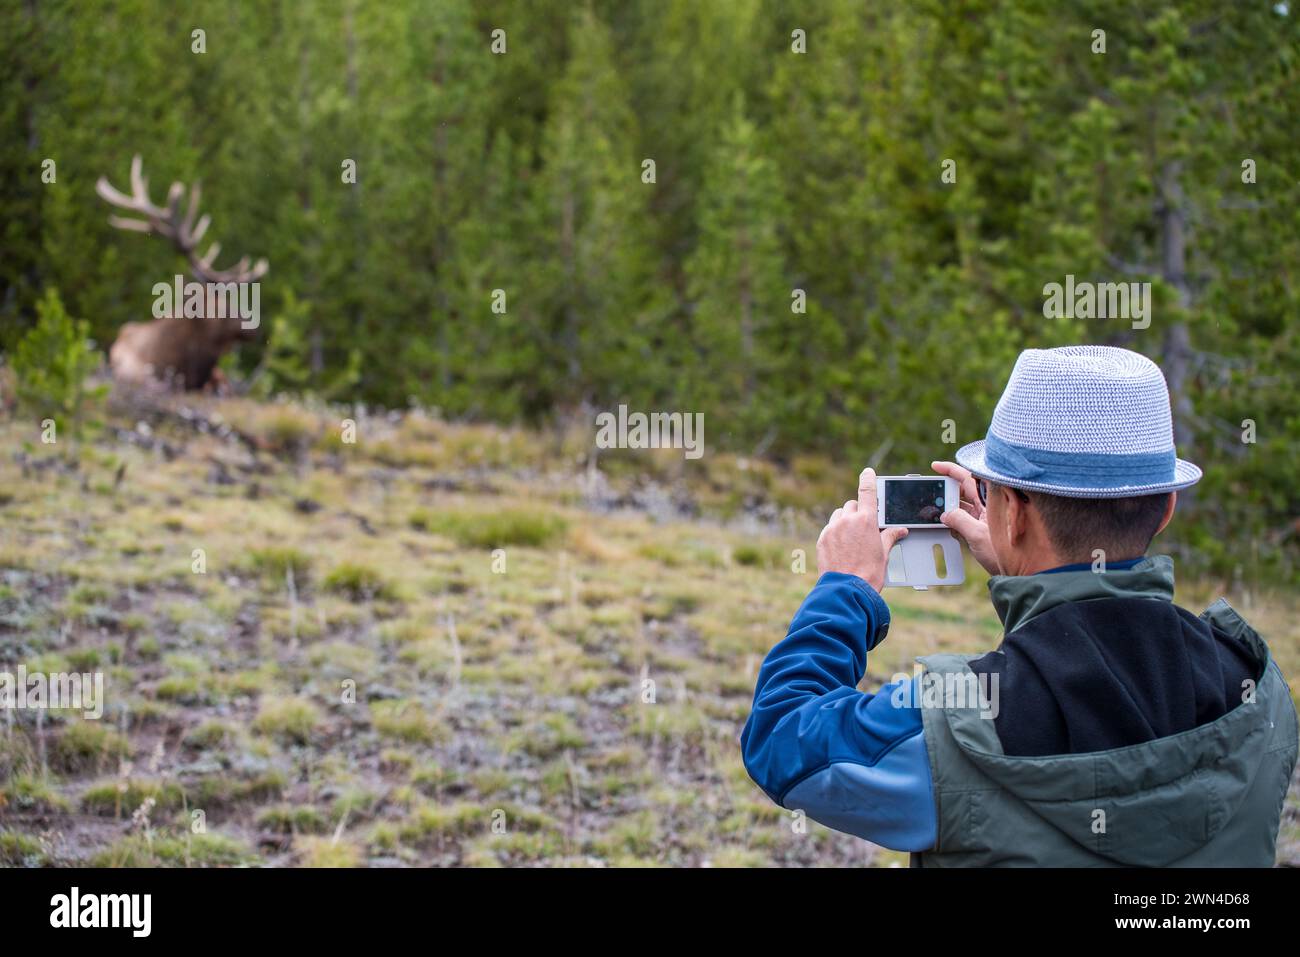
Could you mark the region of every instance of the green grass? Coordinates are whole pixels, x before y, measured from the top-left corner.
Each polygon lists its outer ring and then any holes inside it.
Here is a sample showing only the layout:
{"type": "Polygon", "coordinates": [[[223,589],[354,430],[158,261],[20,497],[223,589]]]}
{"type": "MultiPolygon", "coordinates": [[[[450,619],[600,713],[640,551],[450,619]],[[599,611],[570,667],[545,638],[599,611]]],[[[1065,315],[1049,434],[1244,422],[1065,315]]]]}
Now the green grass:
{"type": "Polygon", "coordinates": [[[310,743],[313,735],[321,726],[321,717],[319,709],[313,702],[299,698],[265,700],[252,725],[253,730],[260,734],[274,737],[287,743],[301,745],[310,743]]]}
{"type": "Polygon", "coordinates": [[[768,569],[780,569],[785,567],[791,560],[787,552],[779,548],[770,546],[761,546],[748,543],[744,543],[735,547],[732,551],[732,560],[743,566],[768,569]]]}
{"type": "Polygon", "coordinates": [[[207,693],[203,683],[198,677],[190,675],[173,675],[161,679],[155,687],[154,694],[160,701],[170,701],[185,705],[196,705],[206,703],[207,693]]]}
{"type": "Polygon", "coordinates": [[[187,746],[202,750],[209,750],[219,748],[235,739],[236,735],[235,730],[229,723],[217,720],[207,720],[189,730],[185,735],[183,740],[187,746]]]}
{"type": "Polygon", "coordinates": [[[213,833],[201,833],[178,836],[155,835],[150,838],[143,835],[131,835],[121,839],[93,856],[89,864],[94,867],[233,867],[257,862],[256,854],[244,844],[232,838],[213,833]]]}
{"type": "Polygon", "coordinates": [[[375,728],[380,735],[410,744],[431,744],[440,740],[445,740],[450,736],[445,728],[416,703],[407,701],[382,701],[371,704],[371,715],[375,728]]]}
{"type": "Polygon", "coordinates": [[[307,579],[313,564],[312,558],[297,548],[285,546],[269,546],[250,550],[247,557],[247,567],[249,571],[267,581],[270,585],[281,587],[285,585],[289,571],[292,570],[295,582],[300,588],[307,579]]]}
{"type": "Polygon", "coordinates": [[[0,808],[10,808],[20,812],[55,813],[70,810],[71,802],[60,793],[55,783],[45,776],[25,773],[17,775],[0,785],[0,808]]]}
{"type": "Polygon", "coordinates": [[[257,826],[273,832],[314,834],[323,832],[328,829],[328,821],[326,815],[316,808],[309,806],[278,805],[262,810],[257,817],[257,826]]]}
{"type": "Polygon", "coordinates": [[[441,512],[421,509],[412,513],[408,523],[415,529],[447,536],[463,547],[487,549],[515,546],[542,548],[553,542],[568,529],[568,522],[561,517],[540,509],[523,509],[513,508],[497,511],[468,513],[460,511],[441,512]]]}
{"type": "Polygon", "coordinates": [[[0,866],[10,867],[31,866],[38,866],[44,862],[44,851],[40,842],[32,836],[19,832],[0,830],[0,866]]]}
{"type": "MultiPolygon", "coordinates": [[[[104,670],[109,709],[98,723],[72,713],[0,724],[0,866],[366,866],[891,866],[901,859],[811,822],[805,835],[748,779],[736,741],[750,707],[756,670],[817,576],[791,572],[791,550],[803,547],[812,563],[818,529],[857,469],[801,460],[789,469],[717,456],[696,469],[626,454],[604,473],[616,495],[627,497],[657,481],[695,498],[701,521],[589,511],[568,468],[591,443],[586,437],[548,437],[411,415],[400,421],[362,416],[355,446],[302,445],[333,428],[325,412],[187,397],[287,454],[257,453],[257,492],[211,481],[211,457],[254,463],[244,447],[176,429],[165,433],[177,456],[114,442],[110,430],[77,474],[22,468],[0,454],[0,487],[11,497],[0,554],[0,628],[29,671],[104,670]],[[817,507],[766,527],[747,521],[743,534],[718,518],[764,498],[817,507]],[[113,479],[110,457],[126,462],[130,496],[92,491],[113,479]],[[195,547],[207,551],[207,575],[189,573],[195,547]],[[195,810],[206,816],[207,833],[189,830],[195,810]],[[147,829],[131,819],[153,798],[147,829]],[[654,682],[655,703],[642,702],[644,681],[654,682]]],[[[868,660],[867,689],[933,651],[978,652],[996,647],[1000,630],[980,576],[969,564],[967,588],[887,592],[895,626],[868,660]]],[[[1300,598],[1284,593],[1237,594],[1226,594],[1261,631],[1291,683],[1300,672],[1300,598]]],[[[1278,847],[1278,860],[1300,866],[1299,792],[1293,790],[1278,847]]],[[[1197,612],[1222,588],[1179,579],[1183,602],[1197,612]]],[[[13,442],[19,426],[0,417],[0,445],[13,442]]]]}
{"type": "Polygon", "coordinates": [[[101,723],[83,720],[75,720],[66,725],[52,749],[52,761],[62,772],[73,773],[90,770],[98,771],[111,764],[115,764],[129,752],[129,742],[111,726],[107,727],[101,723]]]}
{"type": "Polygon", "coordinates": [[[284,773],[277,769],[269,769],[245,778],[238,778],[225,774],[215,774],[187,781],[186,797],[191,806],[201,808],[218,808],[227,809],[241,805],[263,806],[266,802],[281,799],[289,783],[284,773]]]}
{"type": "Polygon", "coordinates": [[[396,597],[395,590],[379,571],[369,566],[354,562],[343,562],[330,571],[323,581],[323,587],[328,591],[343,595],[356,602],[378,599],[391,599],[396,597]]]}
{"type": "Polygon", "coordinates": [[[101,782],[91,786],[82,794],[81,807],[86,813],[104,816],[129,817],[151,797],[154,801],[154,814],[180,809],[185,803],[185,791],[177,782],[152,780],[118,779],[101,782]]]}
{"type": "Polygon", "coordinates": [[[510,750],[518,749],[538,759],[548,759],[567,749],[579,749],[587,744],[587,738],[581,729],[571,717],[563,714],[550,714],[528,729],[517,734],[510,742],[510,750]]]}
{"type": "Polygon", "coordinates": [[[489,812],[481,806],[466,802],[461,802],[448,805],[420,804],[399,827],[397,833],[401,843],[420,846],[439,839],[466,836],[478,833],[488,833],[491,824],[489,812]]]}
{"type": "Polygon", "coordinates": [[[359,866],[362,862],[363,856],[361,848],[348,841],[337,841],[332,838],[320,837],[300,837],[294,841],[294,850],[298,857],[300,866],[314,868],[350,868],[359,866]]]}

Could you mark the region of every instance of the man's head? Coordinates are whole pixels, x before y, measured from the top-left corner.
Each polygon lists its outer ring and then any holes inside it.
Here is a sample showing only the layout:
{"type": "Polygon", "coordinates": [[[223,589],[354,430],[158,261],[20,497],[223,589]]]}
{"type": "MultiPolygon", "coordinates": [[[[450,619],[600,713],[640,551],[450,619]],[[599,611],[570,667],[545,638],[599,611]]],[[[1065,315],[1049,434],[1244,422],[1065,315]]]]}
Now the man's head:
{"type": "Polygon", "coordinates": [[[1168,390],[1158,366],[1140,354],[1112,347],[1080,346],[1022,352],[998,404],[985,440],[960,448],[956,460],[983,485],[990,541],[1004,574],[1023,574],[1055,565],[1095,561],[1099,550],[1107,562],[1139,557],[1172,517],[1177,490],[1193,485],[1202,475],[1196,466],[1175,458],[1168,390]]]}
{"type": "Polygon", "coordinates": [[[979,480],[984,486],[985,518],[999,567],[1007,574],[1025,574],[1059,565],[1094,562],[1099,558],[1108,563],[1143,556],[1154,537],[1172,520],[1177,493],[1170,492],[1143,496],[1102,499],[1073,498],[1028,491],[979,480]]]}

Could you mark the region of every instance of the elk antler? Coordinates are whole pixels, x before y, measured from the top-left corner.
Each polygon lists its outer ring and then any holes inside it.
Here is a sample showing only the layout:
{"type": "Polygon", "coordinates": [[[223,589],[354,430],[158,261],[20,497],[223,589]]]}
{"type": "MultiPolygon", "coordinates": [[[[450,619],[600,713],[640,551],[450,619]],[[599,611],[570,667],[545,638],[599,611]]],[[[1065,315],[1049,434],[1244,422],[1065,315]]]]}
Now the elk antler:
{"type": "Polygon", "coordinates": [[[102,175],[96,183],[96,192],[106,203],[144,218],[138,219],[110,215],[109,222],[116,228],[159,235],[171,241],[186,257],[194,276],[202,282],[222,283],[256,281],[268,271],[268,261],[263,257],[250,267],[248,256],[242,257],[235,266],[223,271],[213,267],[221,248],[219,243],[211,243],[206,254],[200,257],[196,247],[210,225],[210,217],[206,214],[197,219],[201,189],[196,182],[190,189],[189,202],[184,216],[180,216],[180,203],[186,187],[178,181],[170,186],[166,208],[155,206],[148,197],[148,184],[142,173],[142,157],[138,154],[133,157],[130,174],[131,195],[127,196],[116,189],[102,175]]]}

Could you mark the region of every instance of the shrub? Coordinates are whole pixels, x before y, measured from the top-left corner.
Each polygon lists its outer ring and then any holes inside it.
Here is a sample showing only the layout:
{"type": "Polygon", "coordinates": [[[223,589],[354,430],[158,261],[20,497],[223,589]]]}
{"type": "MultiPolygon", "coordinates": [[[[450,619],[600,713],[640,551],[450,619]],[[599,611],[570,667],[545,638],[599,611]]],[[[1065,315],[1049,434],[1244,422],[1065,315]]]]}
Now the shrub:
{"type": "Polygon", "coordinates": [[[361,378],[361,353],[355,346],[348,350],[346,363],[331,375],[314,374],[305,358],[310,353],[308,336],[313,320],[310,311],[310,303],[298,299],[291,290],[287,290],[279,313],[272,319],[266,348],[259,368],[253,377],[252,394],[262,399],[280,393],[315,395],[327,401],[335,400],[351,392],[361,378]]]}
{"type": "Polygon", "coordinates": [[[99,357],[89,337],[89,324],[84,320],[75,320],[67,315],[57,290],[49,288],[37,306],[38,322],[16,345],[11,361],[16,381],[16,394],[19,401],[41,415],[54,419],[58,428],[69,430],[74,437],[80,435],[84,425],[83,412],[86,401],[106,394],[107,385],[88,391],[84,381],[99,363],[99,357]]]}

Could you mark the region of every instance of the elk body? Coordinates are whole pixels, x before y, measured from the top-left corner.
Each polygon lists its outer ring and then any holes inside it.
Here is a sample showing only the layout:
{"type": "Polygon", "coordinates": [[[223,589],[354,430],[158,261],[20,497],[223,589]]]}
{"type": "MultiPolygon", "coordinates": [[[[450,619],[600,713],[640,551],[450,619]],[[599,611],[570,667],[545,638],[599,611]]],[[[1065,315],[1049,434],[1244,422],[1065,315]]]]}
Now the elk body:
{"type": "MultiPolygon", "coordinates": [[[[164,383],[194,390],[212,384],[219,359],[239,342],[256,336],[256,324],[249,326],[238,315],[221,317],[185,317],[179,301],[168,315],[145,322],[127,322],[121,329],[108,354],[114,378],[135,384],[164,383]]],[[[268,272],[265,258],[250,266],[248,257],[242,257],[236,265],[224,271],[213,267],[221,246],[213,242],[204,256],[198,255],[198,245],[210,223],[209,215],[198,216],[200,189],[197,183],[190,188],[187,209],[181,214],[181,200],[186,188],[179,182],[172,183],[165,208],[151,203],[140,155],[134,157],[130,168],[131,195],[116,190],[104,176],[96,183],[96,191],[104,201],[137,217],[110,216],[110,224],[117,228],[161,236],[185,256],[193,279],[211,289],[215,285],[255,282],[268,272]]]]}

